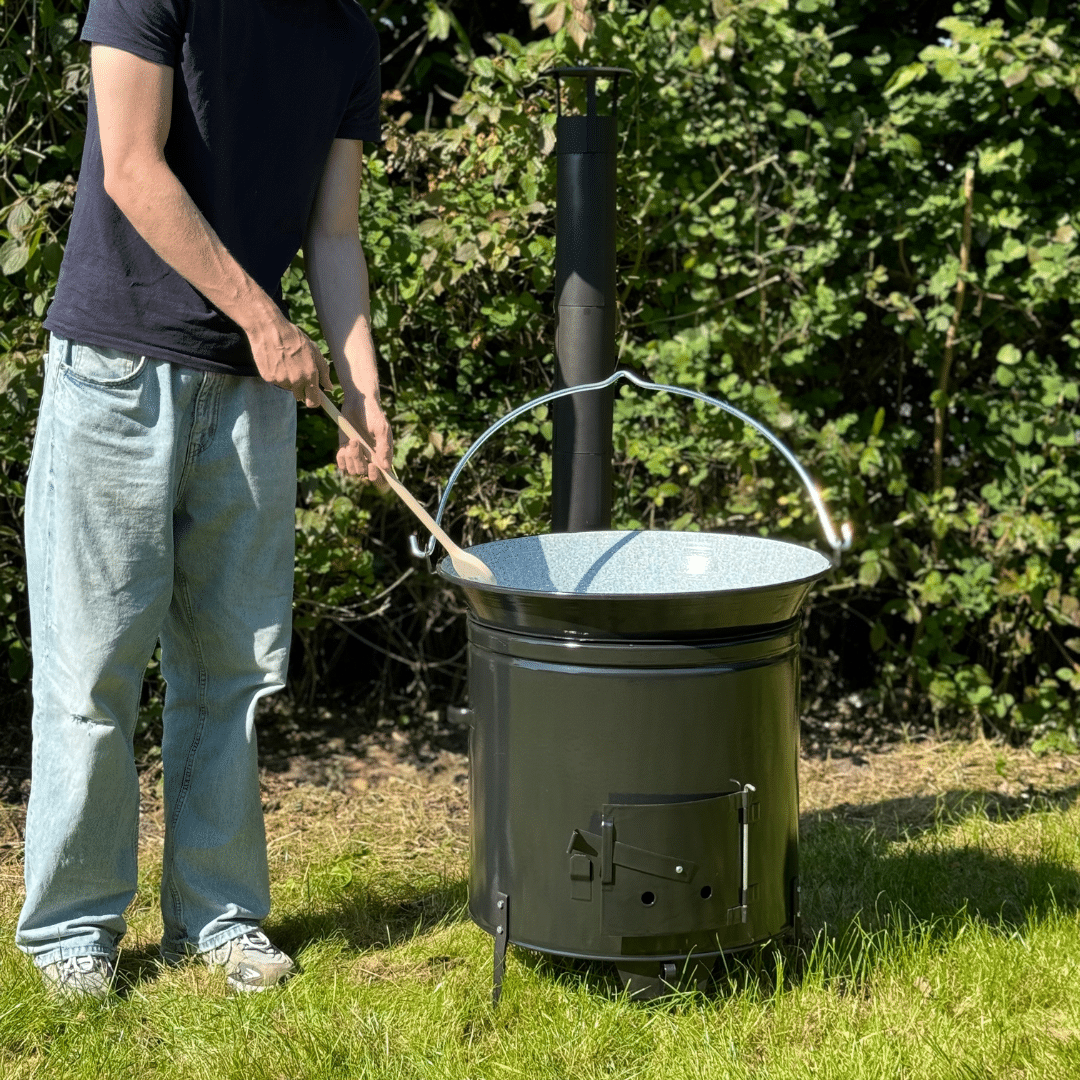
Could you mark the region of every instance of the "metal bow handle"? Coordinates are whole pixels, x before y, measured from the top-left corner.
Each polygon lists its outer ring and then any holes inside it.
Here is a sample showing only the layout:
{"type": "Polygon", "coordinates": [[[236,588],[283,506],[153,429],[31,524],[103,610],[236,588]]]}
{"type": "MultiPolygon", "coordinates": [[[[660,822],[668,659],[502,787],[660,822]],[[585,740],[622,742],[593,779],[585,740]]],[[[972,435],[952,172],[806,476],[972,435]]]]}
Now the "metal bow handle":
{"type": "MultiPolygon", "coordinates": [[[[464,467],[480,447],[499,429],[538,406],[573,394],[604,389],[621,380],[625,380],[640,388],[667,392],[699,400],[715,406],[754,428],[779,452],[798,474],[816,510],[825,539],[832,551],[831,560],[834,566],[839,565],[841,554],[851,548],[853,537],[853,528],[850,522],[845,522],[838,532],[815,482],[790,449],[761,423],[725,401],[685,388],[653,383],[626,369],[619,369],[602,381],[563,388],[544,394],[516,408],[491,425],[467,450],[451,474],[437,510],[435,521],[440,524],[452,489],[464,467]]],[[[436,546],[434,537],[430,537],[425,548],[420,547],[416,535],[412,534],[409,541],[412,554],[418,558],[430,557],[436,546]]]]}

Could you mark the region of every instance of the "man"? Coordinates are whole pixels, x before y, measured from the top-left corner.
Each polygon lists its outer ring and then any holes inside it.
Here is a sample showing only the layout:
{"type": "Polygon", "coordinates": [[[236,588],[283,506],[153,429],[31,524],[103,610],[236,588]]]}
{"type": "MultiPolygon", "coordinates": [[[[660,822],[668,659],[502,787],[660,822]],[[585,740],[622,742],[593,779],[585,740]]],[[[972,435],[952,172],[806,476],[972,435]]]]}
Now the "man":
{"type": "Polygon", "coordinates": [[[374,462],[344,438],[336,461],[349,474],[373,480],[391,462],[391,437],[381,406],[369,322],[367,271],[356,227],[363,140],[378,140],[379,60],[377,35],[356,0],[90,0],[83,38],[92,43],[88,130],[73,221],[56,296],[45,323],[52,336],[25,509],[34,668],[34,748],[26,836],[26,899],[15,937],[53,989],[103,996],[111,986],[124,911],[135,893],[139,795],[131,745],[144,669],[159,640],[166,687],[162,749],[166,830],[161,898],[165,960],[194,955],[224,968],[230,987],[261,991],[287,975],[293,964],[258,928],[269,911],[269,885],[253,722],[257,700],[284,685],[290,636],[296,400],[313,407],[330,383],[326,361],[280,307],[280,277],[301,245],[320,321],[344,391],[344,412],[374,448],[374,462]]]}

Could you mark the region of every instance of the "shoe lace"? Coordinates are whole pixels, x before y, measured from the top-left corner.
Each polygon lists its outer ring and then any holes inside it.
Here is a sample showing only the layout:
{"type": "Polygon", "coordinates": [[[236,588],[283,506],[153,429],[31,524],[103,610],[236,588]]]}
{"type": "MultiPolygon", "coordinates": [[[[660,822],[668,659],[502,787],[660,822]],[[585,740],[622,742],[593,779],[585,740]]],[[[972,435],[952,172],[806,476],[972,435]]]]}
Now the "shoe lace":
{"type": "Polygon", "coordinates": [[[98,974],[107,979],[111,976],[111,967],[104,958],[91,955],[78,955],[60,961],[59,972],[61,980],[66,981],[77,978],[82,975],[98,974]]]}
{"type": "Polygon", "coordinates": [[[236,940],[245,953],[255,952],[270,957],[277,956],[280,951],[273,944],[262,930],[253,930],[239,936],[236,940]]]}

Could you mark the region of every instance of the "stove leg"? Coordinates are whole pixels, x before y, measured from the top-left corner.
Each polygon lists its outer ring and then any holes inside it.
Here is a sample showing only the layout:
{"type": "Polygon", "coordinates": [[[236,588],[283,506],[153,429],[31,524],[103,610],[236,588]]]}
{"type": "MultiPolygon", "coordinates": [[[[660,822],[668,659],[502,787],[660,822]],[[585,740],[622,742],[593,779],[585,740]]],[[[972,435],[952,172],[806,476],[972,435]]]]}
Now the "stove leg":
{"type": "Polygon", "coordinates": [[[492,998],[492,1007],[497,1006],[501,996],[502,982],[505,971],[505,962],[509,931],[509,895],[497,892],[496,897],[497,921],[494,939],[492,998]]]}
{"type": "Polygon", "coordinates": [[[796,875],[792,880],[792,925],[795,947],[800,948],[802,944],[802,924],[801,901],[801,891],[799,879],[796,875]]]}

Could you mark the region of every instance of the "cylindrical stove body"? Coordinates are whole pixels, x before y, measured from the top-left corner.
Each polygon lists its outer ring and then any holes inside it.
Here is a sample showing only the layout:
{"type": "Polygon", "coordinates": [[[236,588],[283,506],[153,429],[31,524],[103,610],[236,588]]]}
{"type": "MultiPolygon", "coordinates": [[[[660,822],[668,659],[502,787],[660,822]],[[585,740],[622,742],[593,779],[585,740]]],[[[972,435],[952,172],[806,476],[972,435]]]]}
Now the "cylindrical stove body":
{"type": "Polygon", "coordinates": [[[798,917],[798,714],[799,620],[696,635],[604,640],[539,635],[485,624],[469,617],[471,863],[469,912],[480,926],[521,946],[553,954],[633,965],[706,957],[751,946],[793,928],[798,917]]]}

